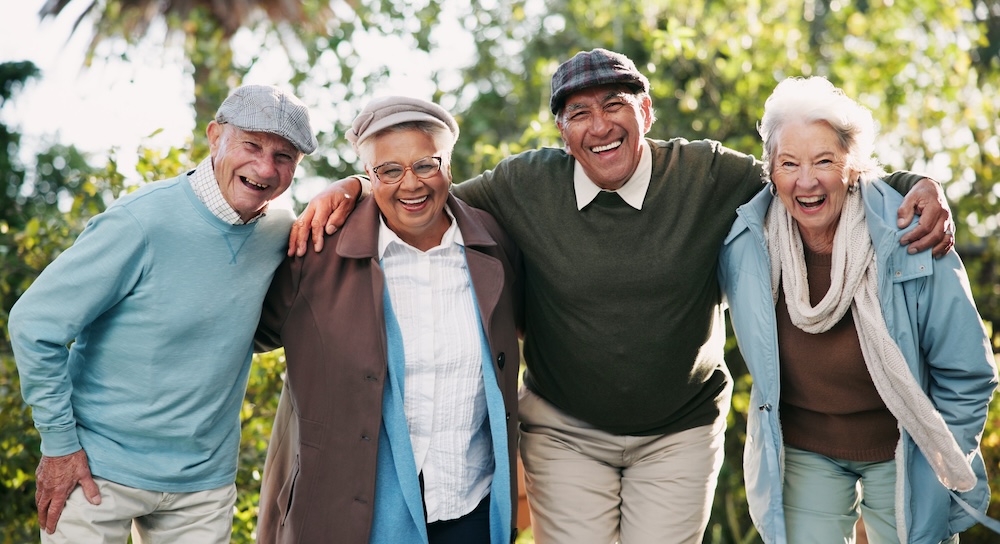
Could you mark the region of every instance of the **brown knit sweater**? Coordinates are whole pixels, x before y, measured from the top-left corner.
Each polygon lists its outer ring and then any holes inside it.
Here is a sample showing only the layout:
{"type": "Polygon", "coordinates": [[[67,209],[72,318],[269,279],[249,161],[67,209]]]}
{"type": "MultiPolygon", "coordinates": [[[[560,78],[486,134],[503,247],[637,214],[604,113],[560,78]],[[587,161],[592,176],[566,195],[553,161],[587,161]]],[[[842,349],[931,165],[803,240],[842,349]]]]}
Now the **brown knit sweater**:
{"type": "MultiPolygon", "coordinates": [[[[781,372],[781,394],[780,417],[785,445],[843,460],[872,462],[892,459],[899,435],[896,420],[879,396],[865,365],[856,328],[850,310],[832,329],[820,334],[808,334],[791,324],[783,292],[779,297],[776,309],[781,372]]],[[[805,257],[812,305],[818,303],[830,288],[831,256],[815,254],[806,249],[805,257]]]]}

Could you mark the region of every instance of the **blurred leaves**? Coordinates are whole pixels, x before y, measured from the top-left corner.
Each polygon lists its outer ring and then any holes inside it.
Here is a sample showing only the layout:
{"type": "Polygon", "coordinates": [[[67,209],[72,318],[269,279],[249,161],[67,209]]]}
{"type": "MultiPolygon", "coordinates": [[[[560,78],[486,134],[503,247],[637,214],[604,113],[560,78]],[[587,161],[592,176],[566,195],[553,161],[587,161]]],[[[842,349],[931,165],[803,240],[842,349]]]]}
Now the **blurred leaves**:
{"type": "MultiPolygon", "coordinates": [[[[28,408],[21,399],[19,382],[7,331],[8,313],[13,304],[45,266],[73,241],[88,219],[101,211],[122,189],[122,178],[110,160],[106,169],[90,167],[86,157],[71,146],[53,145],[35,156],[29,165],[22,164],[20,157],[20,135],[7,126],[0,124],[0,169],[5,179],[0,188],[0,332],[0,460],[0,520],[0,543],[37,541],[38,527],[34,509],[34,471],[40,457],[40,440],[33,426],[28,408]]],[[[0,89],[4,89],[0,108],[10,97],[10,91],[21,88],[27,80],[38,75],[37,68],[30,63],[0,64],[0,89]]]]}
{"type": "MultiPolygon", "coordinates": [[[[544,145],[561,145],[548,104],[550,76],[559,64],[579,51],[603,46],[627,54],[649,77],[657,118],[650,137],[713,138],[732,148],[759,155],[760,146],[755,127],[770,91],[785,76],[823,75],[872,110],[881,127],[879,155],[888,168],[927,172],[943,183],[958,223],[958,249],[967,265],[976,301],[1000,351],[1000,286],[997,253],[1000,242],[1000,55],[1000,0],[774,0],[656,0],[626,2],[607,0],[494,0],[476,3],[387,0],[179,2],[51,0],[43,10],[54,16],[70,1],[92,5],[76,29],[94,33],[89,59],[102,55],[128,57],[132,46],[145,39],[182,52],[193,82],[192,111],[197,127],[184,149],[139,149],[136,173],[120,173],[115,149],[105,157],[85,157],[73,147],[53,144],[22,165],[19,133],[0,122],[0,330],[0,482],[0,543],[32,541],[37,533],[32,500],[38,440],[20,396],[6,330],[7,311],[38,273],[75,238],[87,220],[133,184],[170,177],[193,167],[208,153],[203,129],[223,98],[272,50],[284,51],[291,74],[288,83],[309,105],[332,119],[319,128],[320,150],[302,163],[310,180],[344,177],[361,168],[343,135],[356,111],[371,97],[381,95],[392,68],[365,61],[365,46],[387,35],[428,61],[427,72],[438,88],[433,98],[457,115],[462,133],[452,166],[457,181],[471,177],[511,154],[544,145]]],[[[256,357],[243,410],[243,435],[233,542],[253,542],[260,476],[284,366],[281,351],[256,357]]],[[[750,379],[731,337],[726,353],[736,384],[723,468],[706,543],[759,542],[746,511],[741,462],[750,379]]],[[[995,491],[1000,491],[1000,409],[995,402],[982,444],[995,491]]],[[[0,64],[0,108],[38,71],[31,63],[0,64]]],[[[978,526],[962,535],[963,543],[990,542],[991,535],[978,526]]],[[[1000,495],[996,495],[989,515],[1000,519],[1000,495]]]]}

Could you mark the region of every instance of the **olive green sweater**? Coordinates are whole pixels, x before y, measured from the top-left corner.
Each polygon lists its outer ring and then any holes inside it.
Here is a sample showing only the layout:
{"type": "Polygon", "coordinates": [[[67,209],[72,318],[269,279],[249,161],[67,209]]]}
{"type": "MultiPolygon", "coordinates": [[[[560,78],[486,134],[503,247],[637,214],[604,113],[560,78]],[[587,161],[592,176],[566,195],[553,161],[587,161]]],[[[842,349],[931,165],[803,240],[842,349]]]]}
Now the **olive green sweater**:
{"type": "Polygon", "coordinates": [[[724,148],[717,142],[676,139],[669,141],[647,140],[652,150],[652,179],[640,212],[613,193],[602,193],[582,210],[577,210],[573,181],[574,159],[561,149],[545,148],[511,156],[480,176],[455,186],[454,193],[471,205],[491,212],[522,249],[525,265],[525,383],[532,390],[568,414],[613,434],[647,435],[672,433],[719,421],[728,411],[732,385],[723,357],[725,335],[716,270],[719,247],[734,220],[736,208],[761,189],[761,165],[750,156],[724,148]]]}

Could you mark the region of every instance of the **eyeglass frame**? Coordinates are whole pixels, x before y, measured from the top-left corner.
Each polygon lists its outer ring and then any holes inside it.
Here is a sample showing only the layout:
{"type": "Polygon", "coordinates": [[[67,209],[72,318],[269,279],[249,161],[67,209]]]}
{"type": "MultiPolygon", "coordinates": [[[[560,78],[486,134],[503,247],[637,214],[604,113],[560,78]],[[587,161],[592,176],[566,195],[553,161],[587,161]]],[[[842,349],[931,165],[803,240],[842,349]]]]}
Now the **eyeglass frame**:
{"type": "Polygon", "coordinates": [[[417,179],[426,180],[441,172],[443,165],[443,157],[439,156],[429,156],[417,160],[407,166],[394,162],[386,162],[372,168],[372,172],[379,181],[387,185],[394,185],[400,183],[405,176],[407,170],[413,173],[417,179]],[[382,180],[378,170],[391,165],[401,167],[402,171],[399,178],[395,180],[382,180]],[[436,169],[428,175],[422,176],[416,173],[413,166],[426,160],[430,159],[436,165],[436,169]]]}

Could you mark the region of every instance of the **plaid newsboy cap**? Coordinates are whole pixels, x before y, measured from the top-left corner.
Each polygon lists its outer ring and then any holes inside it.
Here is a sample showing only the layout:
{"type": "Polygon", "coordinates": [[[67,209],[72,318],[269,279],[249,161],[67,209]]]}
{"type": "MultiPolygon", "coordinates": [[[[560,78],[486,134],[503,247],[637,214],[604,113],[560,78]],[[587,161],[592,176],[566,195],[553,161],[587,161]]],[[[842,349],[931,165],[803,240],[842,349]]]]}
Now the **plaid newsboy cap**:
{"type": "Polygon", "coordinates": [[[625,55],[601,48],[597,48],[587,52],[579,52],[569,60],[562,63],[557,69],[551,80],[551,89],[550,108],[553,114],[558,114],[564,105],[565,101],[571,94],[588,87],[610,84],[625,84],[637,92],[649,92],[649,83],[648,78],[638,71],[634,63],[625,55]]]}
{"type": "Polygon", "coordinates": [[[346,136],[356,149],[362,142],[382,130],[402,123],[423,121],[438,125],[449,130],[452,136],[452,144],[457,140],[459,133],[459,128],[453,116],[441,106],[425,100],[402,96],[388,96],[371,100],[356,117],[346,136]]]}
{"type": "Polygon", "coordinates": [[[261,85],[245,85],[238,88],[229,95],[218,109],[215,119],[220,124],[230,124],[244,131],[270,133],[284,138],[304,154],[310,154],[315,150],[318,144],[311,126],[308,108],[298,98],[273,86],[261,85]]]}

